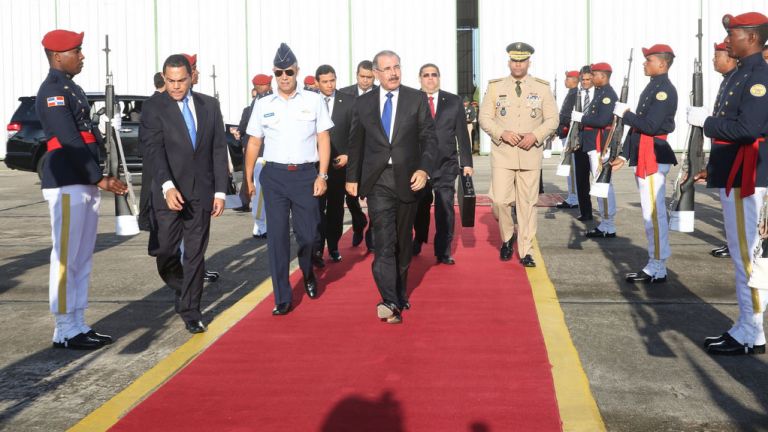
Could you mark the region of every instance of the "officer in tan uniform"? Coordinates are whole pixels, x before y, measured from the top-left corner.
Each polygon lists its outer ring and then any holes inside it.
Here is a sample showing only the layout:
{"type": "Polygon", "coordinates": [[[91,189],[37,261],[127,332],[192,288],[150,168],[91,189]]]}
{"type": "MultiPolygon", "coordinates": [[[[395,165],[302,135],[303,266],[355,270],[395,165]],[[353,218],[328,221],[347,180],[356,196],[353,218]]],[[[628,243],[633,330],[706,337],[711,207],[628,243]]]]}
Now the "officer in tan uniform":
{"type": "Polygon", "coordinates": [[[521,264],[527,267],[536,267],[531,253],[537,225],[535,206],[538,198],[544,139],[556,130],[559,121],[557,107],[548,82],[529,75],[530,58],[535,49],[522,41],[508,45],[510,76],[490,81],[481,106],[479,117],[480,127],[492,138],[491,157],[492,176],[491,183],[491,197],[494,204],[494,213],[498,219],[502,240],[500,255],[502,262],[512,258],[515,232],[510,206],[515,205],[519,239],[518,250],[521,264]]]}

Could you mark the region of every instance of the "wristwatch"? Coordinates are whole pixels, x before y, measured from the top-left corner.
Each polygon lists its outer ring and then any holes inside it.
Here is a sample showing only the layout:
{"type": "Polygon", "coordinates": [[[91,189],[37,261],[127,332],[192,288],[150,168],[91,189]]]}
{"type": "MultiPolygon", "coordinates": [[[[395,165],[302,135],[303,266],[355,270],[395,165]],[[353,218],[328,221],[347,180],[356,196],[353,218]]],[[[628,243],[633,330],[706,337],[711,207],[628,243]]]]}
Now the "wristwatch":
{"type": "Polygon", "coordinates": [[[328,174],[326,173],[318,173],[317,177],[322,178],[322,179],[327,181],[328,179],[328,174]]]}

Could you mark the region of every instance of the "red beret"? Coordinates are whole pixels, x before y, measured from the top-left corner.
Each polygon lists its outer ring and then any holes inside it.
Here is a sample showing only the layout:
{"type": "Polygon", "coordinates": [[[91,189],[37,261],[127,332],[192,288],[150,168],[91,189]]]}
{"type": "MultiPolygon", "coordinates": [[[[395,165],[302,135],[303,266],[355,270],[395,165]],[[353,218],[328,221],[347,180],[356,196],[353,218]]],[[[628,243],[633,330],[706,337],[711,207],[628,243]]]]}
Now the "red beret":
{"type": "Polygon", "coordinates": [[[78,33],[65,30],[54,30],[47,33],[42,40],[42,45],[48,50],[56,52],[64,52],[81,46],[84,36],[84,32],[78,33]]]}
{"type": "Polygon", "coordinates": [[[306,85],[311,85],[316,83],[314,76],[310,75],[309,75],[305,77],[303,83],[306,85]]]}
{"type": "Polygon", "coordinates": [[[665,44],[656,44],[648,48],[642,48],[642,50],[644,57],[648,57],[650,55],[657,54],[661,54],[665,53],[670,54],[674,57],[675,55],[671,47],[665,44]]]}
{"type": "Polygon", "coordinates": [[[768,17],[758,12],[749,12],[737,16],[733,16],[729,14],[724,15],[722,19],[723,26],[728,29],[751,27],[755,27],[768,24],[768,17]]]}
{"type": "Polygon", "coordinates": [[[187,59],[191,66],[195,67],[197,59],[197,54],[191,55],[184,53],[185,54],[181,54],[187,59]]]}
{"type": "Polygon", "coordinates": [[[720,42],[722,43],[715,43],[714,46],[714,50],[717,51],[726,51],[726,46],[725,42],[720,42]]]}
{"type": "Polygon", "coordinates": [[[253,77],[252,82],[254,86],[259,85],[267,85],[271,83],[272,76],[270,76],[263,74],[258,74],[253,77]]]}
{"type": "Polygon", "coordinates": [[[567,76],[565,77],[578,77],[579,74],[578,71],[566,71],[565,75],[567,76]]]}
{"type": "Polygon", "coordinates": [[[591,70],[594,72],[600,71],[601,72],[612,72],[612,70],[611,66],[607,63],[596,63],[591,65],[591,70]]]}

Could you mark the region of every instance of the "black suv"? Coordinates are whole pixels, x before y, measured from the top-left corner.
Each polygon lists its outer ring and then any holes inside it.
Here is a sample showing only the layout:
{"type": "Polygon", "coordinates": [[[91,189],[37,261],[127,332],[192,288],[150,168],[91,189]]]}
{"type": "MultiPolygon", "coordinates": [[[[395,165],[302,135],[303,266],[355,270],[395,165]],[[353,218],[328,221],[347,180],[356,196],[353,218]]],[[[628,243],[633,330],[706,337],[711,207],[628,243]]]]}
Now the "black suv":
{"type": "MultiPolygon", "coordinates": [[[[7,127],[8,135],[5,163],[9,168],[18,170],[36,172],[41,175],[42,164],[47,150],[45,135],[35,109],[35,96],[19,98],[20,104],[7,127]]],[[[118,96],[116,98],[122,114],[122,123],[119,131],[127,165],[130,172],[141,173],[142,159],[139,147],[138,139],[139,119],[142,105],[147,96],[118,96]]],[[[241,143],[235,139],[230,130],[237,125],[226,125],[225,129],[229,149],[235,171],[242,170],[243,155],[241,143]]],[[[99,121],[97,114],[104,106],[104,93],[87,93],[90,105],[94,123],[99,121]]],[[[100,154],[103,163],[106,156],[105,148],[101,145],[100,154]]]]}

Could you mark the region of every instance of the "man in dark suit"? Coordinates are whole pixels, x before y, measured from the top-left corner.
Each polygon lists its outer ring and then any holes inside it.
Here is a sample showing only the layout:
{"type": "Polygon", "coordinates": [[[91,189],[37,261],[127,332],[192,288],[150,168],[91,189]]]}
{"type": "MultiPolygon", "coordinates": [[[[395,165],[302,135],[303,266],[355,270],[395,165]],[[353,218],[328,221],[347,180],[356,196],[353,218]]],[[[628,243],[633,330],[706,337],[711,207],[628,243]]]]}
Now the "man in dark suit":
{"type": "MultiPolygon", "coordinates": [[[[152,218],[151,195],[152,173],[149,160],[146,156],[146,152],[142,148],[142,167],[140,199],[140,212],[138,218],[140,230],[152,232],[152,218]]],[[[151,97],[155,97],[161,94],[165,91],[165,82],[161,72],[157,72],[153,78],[155,91],[151,97]]]]}
{"type": "Polygon", "coordinates": [[[334,262],[340,262],[342,258],[338,249],[338,243],[343,231],[344,208],[346,169],[348,158],[347,150],[351,117],[351,110],[355,97],[336,90],[336,76],[334,68],[329,65],[322,65],[317,68],[315,76],[321,96],[334,124],[330,130],[331,154],[331,167],[328,172],[329,177],[326,194],[319,197],[320,223],[314,253],[313,261],[322,265],[324,247],[327,242],[330,259],[334,262]]]}
{"type": "Polygon", "coordinates": [[[426,93],[431,115],[434,120],[438,144],[436,162],[430,181],[420,202],[414,226],[413,252],[416,256],[421,250],[421,243],[426,243],[429,231],[430,208],[433,201],[432,192],[434,192],[436,234],[434,238],[434,252],[438,263],[453,265],[455,261],[451,254],[451,246],[453,238],[455,220],[454,201],[456,178],[461,169],[464,175],[473,175],[470,139],[466,125],[466,116],[463,103],[458,96],[440,89],[440,71],[436,65],[429,63],[420,67],[419,76],[422,91],[426,93]]]}
{"type": "MultiPolygon", "coordinates": [[[[353,232],[353,237],[352,244],[354,248],[362,242],[365,231],[365,239],[366,245],[369,251],[373,251],[373,240],[372,231],[369,226],[367,232],[365,229],[368,223],[365,213],[361,209],[359,198],[347,194],[345,199],[352,218],[353,232]]],[[[351,95],[356,99],[357,97],[367,93],[378,87],[374,83],[374,78],[372,62],[369,60],[363,60],[358,64],[356,72],[356,84],[338,90],[351,95]]]]}
{"type": "Polygon", "coordinates": [[[188,60],[183,55],[170,55],[162,66],[167,89],[164,94],[146,101],[140,127],[140,138],[153,168],[152,200],[158,224],[158,244],[155,253],[158,271],[161,277],[176,293],[176,311],[184,321],[189,333],[205,332],[200,306],[203,286],[204,256],[208,241],[211,216],[218,217],[223,212],[226,187],[228,181],[227,152],[224,124],[218,102],[214,98],[191,91],[192,70],[188,60]],[[183,260],[179,248],[182,239],[184,243],[183,260]]]}
{"type": "Polygon", "coordinates": [[[400,57],[392,51],[381,51],[373,58],[373,67],[381,87],[357,98],[352,114],[346,189],[349,194],[366,196],[376,244],[373,266],[373,275],[383,301],[377,305],[378,317],[390,323],[402,323],[401,310],[410,307],[407,296],[407,274],[412,255],[412,230],[420,192],[424,188],[434,165],[437,148],[437,139],[426,96],[423,92],[401,85],[400,57]]]}

